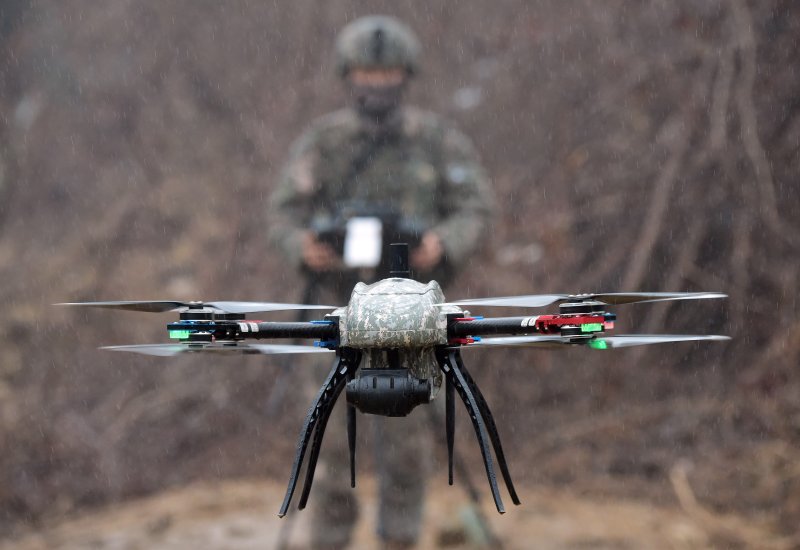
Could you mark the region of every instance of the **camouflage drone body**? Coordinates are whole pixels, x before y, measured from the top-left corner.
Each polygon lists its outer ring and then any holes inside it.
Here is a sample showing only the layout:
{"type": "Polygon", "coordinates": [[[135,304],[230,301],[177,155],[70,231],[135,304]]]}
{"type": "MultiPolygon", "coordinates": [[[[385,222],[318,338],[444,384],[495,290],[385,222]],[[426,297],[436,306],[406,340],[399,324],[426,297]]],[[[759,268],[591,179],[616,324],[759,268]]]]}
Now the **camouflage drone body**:
{"type": "Polygon", "coordinates": [[[335,310],[331,315],[339,318],[339,337],[341,346],[360,350],[365,354],[362,368],[397,368],[406,369],[416,378],[431,381],[430,400],[435,397],[442,383],[442,374],[434,353],[435,346],[448,345],[448,314],[461,313],[461,309],[455,306],[442,306],[445,300],[441,287],[435,280],[425,284],[406,278],[390,278],[368,285],[358,282],[353,291],[348,306],[335,310]],[[389,358],[387,350],[397,350],[397,359],[389,358]],[[391,359],[397,361],[392,365],[388,364],[391,359]]]}

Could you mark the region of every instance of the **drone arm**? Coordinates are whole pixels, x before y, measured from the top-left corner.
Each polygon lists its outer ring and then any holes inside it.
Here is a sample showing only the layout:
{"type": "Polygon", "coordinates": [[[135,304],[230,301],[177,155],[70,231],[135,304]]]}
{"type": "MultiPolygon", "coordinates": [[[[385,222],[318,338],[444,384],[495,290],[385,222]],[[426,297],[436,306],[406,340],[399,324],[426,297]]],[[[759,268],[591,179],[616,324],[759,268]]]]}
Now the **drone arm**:
{"type": "Polygon", "coordinates": [[[338,338],[338,324],[331,321],[315,322],[252,322],[242,321],[238,323],[240,336],[245,339],[267,339],[272,338],[332,340],[338,338]]]}
{"type": "Polygon", "coordinates": [[[480,319],[466,318],[456,316],[452,316],[451,321],[448,326],[448,336],[451,338],[460,338],[468,336],[476,336],[506,334],[512,335],[519,334],[528,334],[537,333],[538,329],[535,324],[536,317],[504,317],[480,319]]]}
{"type": "Polygon", "coordinates": [[[595,329],[598,325],[608,328],[613,328],[613,321],[617,318],[614,314],[602,312],[589,312],[591,313],[566,315],[560,314],[522,317],[476,318],[466,318],[453,314],[449,315],[448,332],[449,342],[455,342],[466,337],[503,334],[512,335],[560,334],[564,327],[586,326],[595,329]]]}
{"type": "Polygon", "coordinates": [[[169,331],[188,332],[194,332],[200,330],[212,332],[217,339],[233,340],[254,339],[316,339],[330,341],[338,339],[338,323],[333,320],[326,320],[307,322],[268,322],[239,320],[216,321],[207,325],[199,325],[192,321],[183,320],[166,325],[169,331]]]}

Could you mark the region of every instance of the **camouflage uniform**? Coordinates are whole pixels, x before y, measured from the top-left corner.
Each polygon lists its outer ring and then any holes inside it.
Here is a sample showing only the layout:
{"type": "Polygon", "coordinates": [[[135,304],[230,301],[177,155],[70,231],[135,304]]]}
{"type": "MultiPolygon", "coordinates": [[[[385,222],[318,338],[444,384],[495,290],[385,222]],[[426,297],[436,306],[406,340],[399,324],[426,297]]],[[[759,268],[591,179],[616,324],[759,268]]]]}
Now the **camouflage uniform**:
{"type": "MultiPolygon", "coordinates": [[[[412,216],[440,237],[444,250],[444,263],[429,273],[415,273],[417,280],[436,279],[445,285],[457,267],[467,261],[486,232],[492,205],[489,183],[468,139],[434,114],[408,107],[399,108],[389,129],[376,136],[353,109],[340,110],[318,120],[295,142],[280,182],[270,200],[269,218],[272,239],[296,268],[302,265],[302,236],[316,216],[332,215],[338,202],[355,200],[385,204],[388,199],[407,216],[412,216]]],[[[378,532],[384,540],[414,543],[418,537],[431,442],[425,407],[420,407],[405,418],[374,417],[380,495],[378,532]]],[[[310,501],[314,511],[312,541],[316,545],[343,546],[348,541],[358,514],[353,491],[349,486],[343,399],[329,424],[314,493],[310,501]]],[[[362,272],[329,273],[318,282],[339,305],[345,305],[355,282],[380,275],[362,272]]],[[[370,415],[358,415],[361,423],[370,415]]]]}
{"type": "MultiPolygon", "coordinates": [[[[468,139],[434,114],[405,106],[400,112],[394,130],[376,139],[364,128],[357,114],[351,108],[338,111],[320,119],[295,143],[278,187],[271,198],[269,218],[272,238],[281,248],[294,267],[301,267],[302,233],[307,230],[314,217],[332,215],[338,203],[352,200],[385,204],[388,200],[438,235],[444,247],[446,264],[451,268],[461,265],[474,250],[486,230],[492,203],[486,176],[468,139]],[[353,174],[354,164],[364,165],[353,174]]],[[[346,300],[353,285],[345,286],[340,294],[346,300]]],[[[422,273],[417,276],[423,280],[430,273],[422,273]]]]}

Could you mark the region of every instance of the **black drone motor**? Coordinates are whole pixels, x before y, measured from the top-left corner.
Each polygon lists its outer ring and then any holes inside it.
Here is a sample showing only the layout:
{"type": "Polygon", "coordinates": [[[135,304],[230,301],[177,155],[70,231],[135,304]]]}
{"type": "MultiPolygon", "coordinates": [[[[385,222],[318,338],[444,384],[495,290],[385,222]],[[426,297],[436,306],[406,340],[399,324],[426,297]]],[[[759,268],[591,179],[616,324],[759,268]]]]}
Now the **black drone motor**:
{"type": "Polygon", "coordinates": [[[208,343],[225,336],[219,333],[223,324],[244,320],[246,315],[239,313],[222,313],[212,308],[205,307],[201,302],[195,306],[191,305],[179,315],[180,322],[168,324],[168,330],[179,339],[193,343],[208,343]]]}
{"type": "Polygon", "coordinates": [[[564,302],[559,305],[559,313],[563,315],[570,314],[599,314],[604,312],[606,304],[602,302],[593,300],[586,300],[584,301],[564,302]]]}
{"type": "MultiPolygon", "coordinates": [[[[581,301],[566,302],[559,305],[559,313],[562,315],[580,315],[603,314],[605,309],[606,304],[593,300],[585,300],[581,301]]],[[[591,338],[592,334],[583,333],[580,326],[576,325],[562,325],[560,332],[560,336],[579,337],[591,338]]]]}

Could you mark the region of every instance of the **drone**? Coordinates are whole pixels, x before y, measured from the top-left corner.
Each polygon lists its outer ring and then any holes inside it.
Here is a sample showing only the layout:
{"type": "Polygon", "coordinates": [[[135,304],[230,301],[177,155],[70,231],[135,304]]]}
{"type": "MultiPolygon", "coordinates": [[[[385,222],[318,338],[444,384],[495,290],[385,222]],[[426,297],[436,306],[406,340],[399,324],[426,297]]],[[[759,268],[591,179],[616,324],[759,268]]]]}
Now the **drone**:
{"type": "Polygon", "coordinates": [[[632,303],[725,298],[725,294],[710,292],[662,292],[546,294],[446,301],[441,288],[435,280],[424,284],[411,278],[407,244],[392,244],[390,277],[371,284],[357,283],[345,307],[264,302],[203,301],[116,301],[67,303],[58,305],[84,306],[146,312],[179,312],[179,320],[167,324],[169,336],[175,343],[113,346],[100,348],[166,357],[189,353],[236,354],[266,354],[326,353],[336,355],[332,367],[309,409],[302,426],[284,500],[278,515],[285,516],[292,500],[307,452],[308,460],[298,510],[307,504],[327,423],[337,400],[344,391],[347,403],[347,431],[350,461],[350,485],[355,488],[356,411],[367,414],[399,417],[408,415],[414,407],[431,403],[443,387],[445,399],[445,431],[448,459],[448,482],[453,485],[455,417],[455,393],[460,397],[471,418],[496,508],[499,513],[505,513],[492,456],[493,450],[501,475],[514,505],[520,504],[502,448],[499,433],[486,399],[465,366],[461,353],[472,349],[503,346],[553,348],[576,346],[598,350],[674,342],[730,340],[726,335],[611,335],[617,317],[605,307],[632,303]],[[515,317],[484,317],[472,315],[464,306],[540,308],[558,303],[558,313],[515,317]],[[302,322],[270,322],[246,319],[246,314],[284,310],[331,310],[321,319],[302,322]],[[314,339],[313,345],[252,343],[272,339],[314,339]]]}

